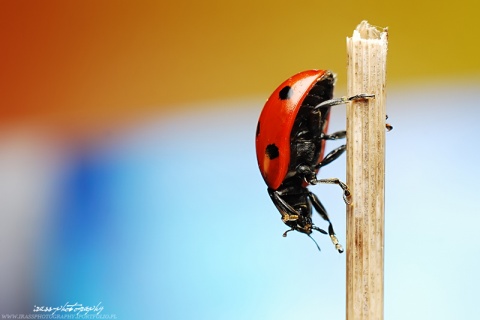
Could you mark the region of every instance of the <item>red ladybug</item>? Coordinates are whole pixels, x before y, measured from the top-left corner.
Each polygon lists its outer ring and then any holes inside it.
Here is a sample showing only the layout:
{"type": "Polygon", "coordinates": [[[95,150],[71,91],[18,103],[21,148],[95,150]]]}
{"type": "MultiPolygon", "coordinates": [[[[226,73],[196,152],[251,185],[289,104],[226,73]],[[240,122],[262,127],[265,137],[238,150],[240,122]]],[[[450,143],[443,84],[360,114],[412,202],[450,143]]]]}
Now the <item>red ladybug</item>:
{"type": "Polygon", "coordinates": [[[256,151],[259,169],[268,187],[268,192],[274,204],[279,211],[285,224],[291,228],[283,234],[284,238],[288,232],[295,230],[306,234],[310,237],[313,229],[327,235],[327,232],[314,225],[312,221],[312,206],[329,225],[328,232],[337,250],[341,253],[343,249],[336,238],[332,224],[324,207],[317,196],[308,190],[308,185],[314,185],[320,183],[330,183],[339,185],[343,190],[345,203],[349,203],[350,192],[346,184],[336,178],[326,179],[317,179],[316,175],[320,168],[330,163],[339,157],[345,150],[346,146],[342,145],[324,156],[326,140],[334,140],[346,137],[346,131],[341,131],[331,134],[327,134],[331,106],[348,102],[353,99],[366,99],[374,96],[362,94],[348,98],[332,99],[335,81],[335,77],[330,71],[322,70],[309,70],[297,74],[283,82],[272,94],[267,101],[262,111],[257,125],[256,136],[256,151]]]}

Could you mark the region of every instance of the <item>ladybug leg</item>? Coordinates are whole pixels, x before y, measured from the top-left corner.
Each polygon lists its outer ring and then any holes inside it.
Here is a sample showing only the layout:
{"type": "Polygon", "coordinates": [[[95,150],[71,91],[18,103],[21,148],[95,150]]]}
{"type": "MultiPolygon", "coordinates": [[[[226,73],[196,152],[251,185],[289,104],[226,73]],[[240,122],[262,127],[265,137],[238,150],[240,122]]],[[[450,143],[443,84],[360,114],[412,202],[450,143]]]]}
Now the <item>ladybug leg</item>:
{"type": "Polygon", "coordinates": [[[324,230],[320,228],[319,228],[316,226],[312,226],[312,229],[317,231],[323,234],[327,235],[328,233],[324,230]]]}
{"type": "Polygon", "coordinates": [[[331,134],[326,134],[322,135],[321,139],[326,140],[333,140],[342,139],[346,137],[346,131],[344,130],[342,131],[335,132],[331,134]]]}
{"type": "Polygon", "coordinates": [[[349,102],[349,101],[356,100],[364,99],[375,98],[375,94],[359,94],[350,97],[346,97],[346,96],[336,99],[327,100],[322,102],[314,107],[314,109],[316,109],[324,107],[331,107],[336,105],[345,104],[349,102]]]}
{"type": "MultiPolygon", "coordinates": [[[[288,221],[293,221],[298,220],[299,216],[299,213],[291,206],[281,198],[278,192],[273,190],[269,188],[268,192],[274,204],[282,216],[282,220],[285,224],[288,221]]],[[[284,235],[285,237],[286,235],[287,231],[284,235]]]]}
{"type": "MultiPolygon", "coordinates": [[[[349,97],[346,97],[346,96],[336,99],[327,100],[322,102],[314,107],[314,109],[318,109],[324,107],[331,107],[336,105],[345,104],[353,100],[367,99],[371,98],[375,98],[375,94],[360,94],[349,97]]],[[[327,137],[343,132],[339,131],[331,135],[326,135],[324,136],[328,138],[322,138],[324,139],[333,140],[346,137],[344,135],[341,137],[331,139],[327,137]]],[[[387,131],[391,131],[394,127],[386,122],[386,127],[387,131]]],[[[386,119],[388,119],[388,115],[387,114],[386,119]]]]}
{"type": "MultiPolygon", "coordinates": [[[[298,174],[302,175],[308,183],[313,185],[321,183],[332,184],[337,184],[342,188],[343,192],[343,198],[346,204],[351,204],[351,194],[349,189],[347,185],[343,182],[337,178],[317,179],[315,172],[308,166],[302,165],[297,167],[298,174]]],[[[345,146],[342,146],[336,149],[340,149],[338,152],[342,153],[345,146]]],[[[332,154],[333,160],[331,158],[328,163],[339,157],[332,154]]],[[[325,162],[323,162],[316,166],[324,166],[321,164],[325,162]]],[[[329,157],[328,154],[325,158],[329,157]]],[[[335,150],[330,152],[333,153],[335,150]]]]}
{"type": "Polygon", "coordinates": [[[320,163],[315,166],[315,169],[318,169],[329,164],[338,158],[344,153],[346,149],[346,145],[343,145],[333,150],[324,157],[320,163]]]}
{"type": "MultiPolygon", "coordinates": [[[[387,132],[391,131],[393,128],[393,126],[388,123],[386,123],[386,126],[387,132]]],[[[388,115],[386,115],[386,120],[388,120],[388,115]]]]}
{"type": "Polygon", "coordinates": [[[310,180],[309,181],[310,184],[317,184],[321,183],[330,184],[336,184],[340,186],[342,188],[343,192],[343,196],[344,202],[348,205],[352,204],[351,203],[351,194],[349,189],[347,185],[343,182],[337,178],[333,178],[317,179],[315,178],[310,180]]]}
{"type": "MultiPolygon", "coordinates": [[[[323,219],[329,223],[328,232],[332,242],[335,246],[339,253],[341,253],[344,251],[342,246],[339,242],[336,236],[334,231],[333,226],[326,211],[326,210],[316,195],[310,192],[309,195],[310,201],[311,199],[312,204],[315,209],[323,219]]],[[[320,228],[314,227],[313,228],[313,229],[317,230],[320,228]]]]}

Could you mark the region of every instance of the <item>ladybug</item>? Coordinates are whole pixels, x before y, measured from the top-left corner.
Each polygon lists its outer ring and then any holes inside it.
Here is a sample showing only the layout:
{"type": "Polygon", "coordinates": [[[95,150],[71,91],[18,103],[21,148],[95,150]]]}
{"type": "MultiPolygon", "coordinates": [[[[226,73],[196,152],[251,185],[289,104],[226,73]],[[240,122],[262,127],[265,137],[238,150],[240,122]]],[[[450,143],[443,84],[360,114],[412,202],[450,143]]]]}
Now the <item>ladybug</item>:
{"type": "Polygon", "coordinates": [[[335,105],[346,103],[351,100],[373,98],[373,95],[362,94],[347,98],[333,99],[333,91],[336,78],[332,72],[325,70],[309,70],[297,74],[284,81],[269,97],[260,115],[256,130],[256,152],[259,168],[267,187],[268,194],[281,215],[282,220],[290,229],[283,234],[285,238],[288,232],[295,230],[310,236],[313,230],[327,235],[327,232],[312,223],[312,206],[328,224],[328,233],[336,249],[342,254],[343,249],[335,235],[333,227],[326,210],[317,196],[308,190],[307,186],[322,183],[338,184],[342,189],[344,201],[349,205],[351,196],[347,185],[337,178],[323,179],[316,179],[319,169],[337,159],[346,149],[345,145],[340,146],[324,156],[326,141],[345,138],[347,131],[339,131],[331,134],[327,134],[330,112],[330,108],[335,105]]]}

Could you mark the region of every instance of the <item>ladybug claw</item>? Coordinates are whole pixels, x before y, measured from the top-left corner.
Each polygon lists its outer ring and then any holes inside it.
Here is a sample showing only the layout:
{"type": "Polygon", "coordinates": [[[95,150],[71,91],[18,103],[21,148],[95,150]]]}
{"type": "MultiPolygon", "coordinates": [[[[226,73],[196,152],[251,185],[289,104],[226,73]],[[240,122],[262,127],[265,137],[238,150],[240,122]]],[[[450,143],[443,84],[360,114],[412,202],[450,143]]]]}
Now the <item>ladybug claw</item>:
{"type": "Polygon", "coordinates": [[[359,94],[349,97],[343,97],[341,98],[345,100],[345,103],[350,101],[357,100],[366,100],[371,98],[373,99],[375,98],[375,94],[359,94]]]}
{"type": "Polygon", "coordinates": [[[358,95],[350,96],[351,97],[344,96],[340,98],[336,99],[327,100],[322,102],[314,107],[314,109],[318,109],[324,107],[331,107],[336,105],[345,104],[351,101],[356,100],[361,100],[374,99],[376,95],[372,94],[356,94],[358,95]]]}
{"type": "Polygon", "coordinates": [[[330,235],[332,243],[334,244],[336,249],[339,253],[343,253],[344,251],[343,247],[342,246],[339,242],[336,236],[334,235],[330,235]]]}
{"type": "MultiPolygon", "coordinates": [[[[393,128],[393,126],[388,123],[386,123],[386,126],[385,124],[387,132],[391,131],[393,128]]],[[[388,120],[388,115],[386,115],[386,120],[388,120]]]]}
{"type": "Polygon", "coordinates": [[[352,196],[349,190],[345,188],[343,198],[345,203],[348,205],[351,205],[352,203],[352,196]]]}

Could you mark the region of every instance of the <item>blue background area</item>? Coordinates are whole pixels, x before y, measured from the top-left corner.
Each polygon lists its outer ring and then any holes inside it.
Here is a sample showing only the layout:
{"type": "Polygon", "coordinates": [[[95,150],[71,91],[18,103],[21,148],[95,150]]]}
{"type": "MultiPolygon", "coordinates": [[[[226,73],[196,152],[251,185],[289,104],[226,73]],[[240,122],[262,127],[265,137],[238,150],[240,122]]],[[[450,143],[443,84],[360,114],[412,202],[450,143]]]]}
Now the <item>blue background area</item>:
{"type": "MultiPolygon", "coordinates": [[[[323,251],[318,252],[313,242],[302,234],[290,233],[286,239],[281,236],[286,229],[266,192],[266,188],[257,168],[254,149],[254,133],[257,119],[263,103],[261,99],[232,102],[235,107],[181,115],[165,119],[155,119],[92,144],[76,148],[66,155],[46,218],[48,222],[35,244],[34,277],[28,287],[34,294],[24,307],[26,313],[35,305],[62,305],[67,302],[93,306],[101,302],[104,307],[103,314],[115,314],[121,319],[342,319],[345,312],[345,255],[337,254],[327,235],[313,234],[323,251]]],[[[387,110],[394,130],[387,134],[385,276],[385,319],[473,319],[480,314],[476,305],[480,263],[478,182],[479,177],[477,84],[459,87],[429,87],[417,92],[406,88],[389,91],[387,110]]],[[[345,208],[339,187],[321,184],[312,188],[319,196],[330,214],[341,243],[345,245],[345,208]]],[[[338,177],[345,181],[345,156],[321,170],[320,177],[338,177]]],[[[331,132],[344,128],[345,108],[339,105],[332,113],[331,132]]],[[[316,223],[325,229],[326,224],[318,217],[314,217],[316,223]]],[[[328,151],[343,142],[327,143],[328,151]]]]}

